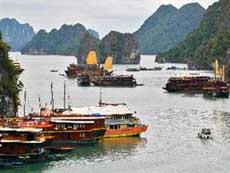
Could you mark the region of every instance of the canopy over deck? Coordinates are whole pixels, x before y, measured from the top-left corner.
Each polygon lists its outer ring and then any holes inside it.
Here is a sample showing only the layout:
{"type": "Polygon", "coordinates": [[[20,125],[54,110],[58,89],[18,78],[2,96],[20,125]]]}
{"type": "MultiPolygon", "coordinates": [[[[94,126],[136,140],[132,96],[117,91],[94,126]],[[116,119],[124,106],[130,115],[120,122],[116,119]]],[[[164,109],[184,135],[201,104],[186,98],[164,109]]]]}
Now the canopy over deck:
{"type": "Polygon", "coordinates": [[[63,112],[63,115],[71,115],[75,114],[82,115],[90,115],[101,116],[118,115],[134,114],[134,112],[129,109],[126,105],[107,105],[105,106],[97,106],[79,107],[72,107],[71,110],[66,110],[68,111],[63,112]]]}

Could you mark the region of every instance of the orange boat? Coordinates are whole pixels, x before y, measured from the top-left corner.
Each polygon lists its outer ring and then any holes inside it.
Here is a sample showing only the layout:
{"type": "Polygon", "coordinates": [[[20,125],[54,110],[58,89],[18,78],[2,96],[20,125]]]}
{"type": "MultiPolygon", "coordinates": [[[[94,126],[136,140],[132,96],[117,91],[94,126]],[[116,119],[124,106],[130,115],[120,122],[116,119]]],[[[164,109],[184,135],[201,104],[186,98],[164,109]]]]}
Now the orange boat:
{"type": "Polygon", "coordinates": [[[84,116],[88,115],[95,116],[102,116],[106,117],[105,124],[107,129],[105,133],[104,138],[118,137],[137,136],[146,131],[148,127],[148,125],[142,124],[139,119],[134,116],[135,112],[131,111],[125,104],[106,104],[102,105],[102,103],[100,106],[96,106],[82,107],[71,108],[71,110],[63,111],[62,115],[74,116],[72,115],[80,115],[84,116]]]}

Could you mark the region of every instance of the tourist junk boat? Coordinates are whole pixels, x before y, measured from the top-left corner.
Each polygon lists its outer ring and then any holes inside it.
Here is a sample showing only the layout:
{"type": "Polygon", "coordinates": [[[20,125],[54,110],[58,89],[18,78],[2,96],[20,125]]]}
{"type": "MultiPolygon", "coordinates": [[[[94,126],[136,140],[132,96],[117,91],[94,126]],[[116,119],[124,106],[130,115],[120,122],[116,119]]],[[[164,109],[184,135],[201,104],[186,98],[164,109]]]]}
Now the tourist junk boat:
{"type": "Polygon", "coordinates": [[[227,82],[225,82],[225,69],[224,65],[223,68],[219,69],[218,66],[218,62],[216,59],[214,66],[215,71],[214,69],[215,78],[213,80],[211,77],[205,76],[195,76],[175,77],[170,77],[166,85],[163,89],[167,90],[169,92],[187,92],[200,93],[204,93],[204,95],[209,95],[221,98],[228,98],[229,96],[229,86],[227,82]],[[217,79],[217,75],[221,75],[221,79],[217,79]]]}
{"type": "Polygon", "coordinates": [[[112,61],[113,60],[111,56],[107,57],[104,65],[103,68],[105,71],[106,72],[102,75],[96,75],[89,72],[86,74],[81,74],[81,75],[77,77],[77,82],[79,86],[91,86],[89,85],[93,84],[93,80],[96,78],[100,78],[100,76],[110,76],[113,71],[113,67],[111,66],[113,66],[112,61]]]}
{"type": "Polygon", "coordinates": [[[207,82],[207,83],[203,88],[204,96],[214,96],[218,98],[229,98],[229,86],[226,82],[218,80],[213,80],[215,81],[211,81],[207,82]]]}
{"type": "Polygon", "coordinates": [[[13,165],[17,165],[17,163],[23,163],[40,161],[44,159],[45,159],[45,149],[44,149],[46,141],[42,129],[36,129],[32,128],[28,129],[21,128],[17,128],[1,127],[0,130],[0,159],[2,164],[0,164],[1,166],[8,165],[8,166],[13,165]]]}
{"type": "Polygon", "coordinates": [[[93,75],[89,73],[86,75],[82,74],[82,75],[78,77],[78,85],[83,86],[87,86],[91,85],[96,86],[104,86],[104,87],[108,86],[115,87],[113,86],[124,87],[133,87],[137,86],[137,83],[133,75],[111,75],[112,71],[112,57],[108,56],[103,67],[104,70],[109,73],[109,75],[105,73],[102,75],[93,75]]]}
{"type": "Polygon", "coordinates": [[[138,85],[135,78],[134,79],[133,75],[111,75],[109,76],[102,76],[96,77],[91,81],[93,85],[97,86],[101,86],[106,87],[106,86],[125,87],[136,87],[138,85]]]}
{"type": "Polygon", "coordinates": [[[230,89],[229,87],[229,83],[226,82],[225,77],[225,66],[224,66],[221,68],[218,67],[218,60],[216,60],[214,64],[213,63],[215,78],[215,80],[208,81],[206,85],[203,87],[204,95],[205,96],[214,96],[220,98],[229,98],[229,93],[230,89]],[[219,80],[217,80],[217,76],[220,75],[221,79],[219,80]]]}
{"type": "Polygon", "coordinates": [[[95,51],[90,51],[88,55],[86,60],[86,64],[70,64],[67,68],[66,73],[69,78],[76,78],[81,76],[82,75],[86,75],[101,76],[105,74],[109,74],[113,72],[109,72],[102,67],[100,67],[99,63],[98,65],[96,53],[95,51]]]}
{"type": "Polygon", "coordinates": [[[127,105],[123,104],[102,104],[102,102],[99,106],[79,107],[73,107],[69,110],[63,112],[62,115],[68,116],[72,116],[76,115],[81,116],[95,116],[95,115],[99,117],[102,116],[106,117],[105,123],[106,129],[107,127],[104,137],[105,138],[120,137],[137,136],[146,131],[149,125],[141,124],[140,119],[134,116],[135,113],[128,108],[127,105]]]}
{"type": "Polygon", "coordinates": [[[21,121],[21,123],[18,123],[19,126],[25,128],[42,128],[44,131],[45,136],[47,140],[51,140],[51,145],[60,144],[91,144],[95,143],[99,140],[104,136],[106,130],[105,125],[105,117],[85,116],[63,116],[63,114],[53,112],[53,113],[47,116],[43,116],[42,114],[36,115],[32,115],[31,118],[32,119],[21,121]]]}
{"type": "Polygon", "coordinates": [[[41,108],[40,113],[35,113],[29,114],[28,118],[17,119],[17,126],[24,128],[43,128],[45,136],[47,140],[51,140],[52,144],[65,144],[69,143],[74,144],[90,144],[96,142],[104,136],[106,130],[105,125],[105,117],[101,116],[102,117],[92,116],[84,116],[78,117],[80,116],[73,117],[63,116],[62,112],[66,110],[65,106],[66,100],[65,102],[66,94],[66,86],[64,82],[64,109],[54,109],[53,89],[53,85],[51,82],[51,97],[52,109],[46,108],[41,108]]]}
{"type": "Polygon", "coordinates": [[[208,81],[210,81],[211,78],[207,76],[187,76],[183,77],[172,77],[168,80],[166,85],[163,89],[167,90],[169,92],[183,92],[187,91],[194,92],[201,92],[203,88],[208,81]]]}

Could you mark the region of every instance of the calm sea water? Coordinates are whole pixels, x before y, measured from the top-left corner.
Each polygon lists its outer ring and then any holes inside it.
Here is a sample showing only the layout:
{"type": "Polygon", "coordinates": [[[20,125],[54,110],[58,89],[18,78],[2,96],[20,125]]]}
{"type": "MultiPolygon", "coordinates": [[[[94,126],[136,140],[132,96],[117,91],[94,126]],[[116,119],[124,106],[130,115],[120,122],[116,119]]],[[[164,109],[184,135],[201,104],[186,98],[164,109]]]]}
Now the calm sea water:
{"type": "MultiPolygon", "coordinates": [[[[145,85],[141,87],[131,88],[102,88],[103,96],[103,101],[107,102],[118,103],[122,102],[127,103],[130,108],[138,112],[138,116],[145,123],[149,125],[149,130],[138,138],[132,138],[112,139],[103,141],[94,146],[77,147],[74,151],[66,155],[66,159],[60,161],[56,161],[27,165],[17,168],[0,170],[1,173],[13,173],[17,172],[30,173],[56,173],[77,172],[96,173],[94,172],[107,173],[123,172],[144,173],[216,173],[229,172],[230,168],[230,99],[207,99],[200,95],[172,94],[165,92],[162,88],[170,76],[181,75],[191,73],[188,71],[159,71],[133,72],[138,82],[145,85]],[[197,138],[197,133],[204,127],[211,128],[214,137],[213,140],[204,141],[197,138]]],[[[70,80],[58,74],[63,73],[69,63],[76,62],[75,57],[53,56],[23,56],[15,53],[10,56],[18,60],[22,65],[25,70],[20,78],[24,84],[26,89],[28,98],[27,103],[27,111],[33,110],[38,111],[38,97],[41,97],[42,104],[49,103],[50,99],[50,83],[53,82],[54,86],[55,107],[62,107],[63,103],[63,84],[65,80],[67,84],[67,95],[69,95],[68,104],[75,106],[96,105],[99,97],[99,88],[95,87],[78,87],[75,80],[70,80]],[[51,73],[50,69],[58,69],[59,73],[51,73]]],[[[154,56],[142,56],[141,65],[149,67],[156,65],[154,62],[154,56]]],[[[123,65],[115,65],[115,73],[121,73],[132,74],[124,71],[129,66],[123,65]]],[[[211,75],[211,72],[201,71],[206,75],[211,75]]]]}

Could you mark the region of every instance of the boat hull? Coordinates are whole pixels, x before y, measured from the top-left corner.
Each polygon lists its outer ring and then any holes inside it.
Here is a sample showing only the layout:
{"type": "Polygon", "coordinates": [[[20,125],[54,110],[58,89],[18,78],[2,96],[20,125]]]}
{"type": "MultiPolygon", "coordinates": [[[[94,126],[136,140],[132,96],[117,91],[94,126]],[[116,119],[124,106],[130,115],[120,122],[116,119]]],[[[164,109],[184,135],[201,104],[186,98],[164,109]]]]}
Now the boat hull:
{"type": "Polygon", "coordinates": [[[105,134],[104,137],[105,138],[109,138],[124,137],[138,136],[142,133],[146,131],[148,127],[147,125],[142,125],[144,126],[134,127],[119,129],[107,129],[105,134]]]}
{"type": "Polygon", "coordinates": [[[82,145],[95,144],[98,140],[102,139],[105,134],[106,130],[106,128],[100,128],[98,129],[94,129],[90,131],[86,132],[85,130],[84,134],[85,132],[85,137],[79,137],[79,134],[82,132],[77,132],[71,131],[67,132],[61,131],[63,132],[53,131],[45,131],[45,135],[48,136],[53,136],[53,138],[50,144],[51,146],[57,144],[77,144],[82,145]]]}

